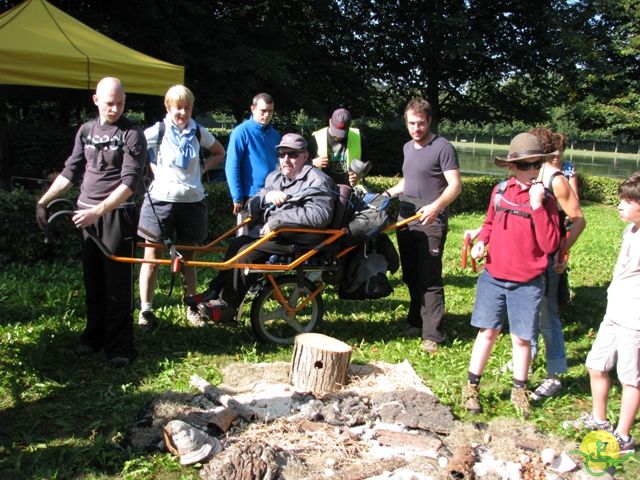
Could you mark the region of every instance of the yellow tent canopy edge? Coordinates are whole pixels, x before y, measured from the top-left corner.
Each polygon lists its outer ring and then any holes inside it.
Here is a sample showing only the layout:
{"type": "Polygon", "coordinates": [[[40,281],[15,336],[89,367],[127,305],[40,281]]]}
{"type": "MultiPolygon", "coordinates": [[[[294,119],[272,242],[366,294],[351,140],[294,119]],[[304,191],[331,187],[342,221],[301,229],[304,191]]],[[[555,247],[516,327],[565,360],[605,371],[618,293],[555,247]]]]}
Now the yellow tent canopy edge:
{"type": "Polygon", "coordinates": [[[127,47],[92,29],[44,0],[28,0],[0,15],[0,83],[9,84],[93,90],[100,79],[106,76],[118,77],[124,84],[127,92],[163,96],[170,86],[184,83],[184,67],[165,62],[127,47]]]}

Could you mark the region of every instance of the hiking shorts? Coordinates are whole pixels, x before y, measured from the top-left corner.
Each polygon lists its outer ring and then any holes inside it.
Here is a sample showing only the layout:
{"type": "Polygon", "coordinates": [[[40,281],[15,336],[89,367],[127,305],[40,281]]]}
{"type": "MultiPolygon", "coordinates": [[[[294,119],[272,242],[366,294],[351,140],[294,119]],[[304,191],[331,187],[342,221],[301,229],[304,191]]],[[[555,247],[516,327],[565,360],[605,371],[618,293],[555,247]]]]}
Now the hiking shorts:
{"type": "Polygon", "coordinates": [[[475,303],[471,319],[471,326],[483,329],[503,329],[505,318],[508,318],[510,333],[523,340],[530,341],[537,333],[537,324],[542,298],[544,294],[544,273],[526,283],[516,282],[497,279],[492,276],[484,269],[478,279],[475,303]]]}
{"type": "Polygon", "coordinates": [[[606,315],[600,326],[585,363],[587,368],[607,373],[615,367],[620,383],[640,388],[640,331],[617,325],[606,315]]]}
{"type": "Polygon", "coordinates": [[[138,234],[147,240],[156,241],[165,235],[179,243],[188,244],[194,244],[203,243],[207,236],[207,206],[204,200],[197,202],[186,203],[182,202],[170,202],[153,200],[153,209],[148,196],[145,197],[140,214],[139,226],[158,238],[148,238],[149,236],[139,230],[138,234]]]}

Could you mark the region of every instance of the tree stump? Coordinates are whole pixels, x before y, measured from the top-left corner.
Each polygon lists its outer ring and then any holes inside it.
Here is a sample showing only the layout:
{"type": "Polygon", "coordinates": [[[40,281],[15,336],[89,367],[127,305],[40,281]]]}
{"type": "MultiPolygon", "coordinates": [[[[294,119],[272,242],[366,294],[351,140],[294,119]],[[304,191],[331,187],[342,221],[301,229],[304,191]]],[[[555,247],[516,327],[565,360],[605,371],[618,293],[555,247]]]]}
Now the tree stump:
{"type": "Polygon", "coordinates": [[[297,390],[315,393],[331,392],[336,390],[347,383],[347,374],[352,348],[343,342],[325,335],[316,333],[307,333],[296,336],[292,358],[290,375],[292,384],[297,390]]]}

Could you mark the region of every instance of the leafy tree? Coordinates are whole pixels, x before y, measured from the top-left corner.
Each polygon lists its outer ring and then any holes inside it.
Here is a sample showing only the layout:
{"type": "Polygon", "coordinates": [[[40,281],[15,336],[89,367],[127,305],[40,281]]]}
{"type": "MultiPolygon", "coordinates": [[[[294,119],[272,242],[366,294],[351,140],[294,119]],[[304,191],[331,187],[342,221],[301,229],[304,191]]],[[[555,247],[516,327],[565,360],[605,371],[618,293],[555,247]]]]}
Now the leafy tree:
{"type": "Polygon", "coordinates": [[[541,109],[520,108],[524,102],[521,87],[529,88],[528,95],[534,98],[548,98],[550,92],[545,88],[550,78],[547,72],[558,63],[562,53],[557,50],[556,32],[560,31],[559,15],[563,10],[563,2],[555,0],[543,0],[534,3],[509,0],[480,0],[472,1],[450,0],[400,0],[385,2],[362,0],[348,3],[353,19],[354,40],[351,44],[354,52],[359,52],[374,80],[378,81],[384,96],[393,96],[403,103],[411,96],[421,94],[427,97],[441,117],[467,118],[472,110],[471,119],[485,119],[517,115],[536,118],[542,115],[541,109]]]}
{"type": "Polygon", "coordinates": [[[640,138],[640,45],[640,0],[583,0],[574,4],[582,41],[580,48],[582,58],[573,76],[567,79],[568,96],[570,101],[570,111],[581,129],[595,130],[609,127],[614,134],[623,134],[636,139],[640,138]]]}
{"type": "MultiPolygon", "coordinates": [[[[282,129],[291,127],[301,112],[324,123],[334,108],[345,105],[357,117],[398,118],[408,98],[422,94],[432,102],[437,117],[483,124],[509,123],[515,119],[531,124],[562,122],[568,127],[592,130],[610,128],[615,135],[640,136],[640,0],[541,0],[532,3],[519,0],[328,0],[292,0],[285,2],[238,0],[113,0],[107,3],[94,0],[50,0],[53,4],[104,34],[139,51],[186,67],[185,83],[196,93],[196,113],[215,111],[240,121],[247,116],[252,96],[263,90],[272,94],[276,101],[276,120],[282,129]]],[[[48,98],[58,101],[60,119],[82,113],[77,104],[92,112],[88,94],[48,88],[48,98]]],[[[163,114],[164,107],[157,96],[128,95],[128,108],[144,112],[149,123],[163,114]]],[[[10,108],[18,108],[23,90],[0,88],[0,93],[10,108]]],[[[19,0],[0,0],[0,5],[6,9],[18,4],[19,0]]],[[[23,102],[33,101],[26,94],[23,102]]]]}

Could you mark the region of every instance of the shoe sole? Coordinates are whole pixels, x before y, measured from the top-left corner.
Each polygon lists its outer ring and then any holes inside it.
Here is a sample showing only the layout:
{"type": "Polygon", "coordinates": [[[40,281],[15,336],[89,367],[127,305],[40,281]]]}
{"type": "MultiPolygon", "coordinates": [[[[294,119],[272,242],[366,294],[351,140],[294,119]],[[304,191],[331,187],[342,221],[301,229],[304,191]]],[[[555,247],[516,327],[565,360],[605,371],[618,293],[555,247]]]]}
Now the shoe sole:
{"type": "Polygon", "coordinates": [[[197,328],[205,327],[207,324],[208,323],[204,320],[203,319],[199,320],[193,320],[188,318],[186,319],[189,324],[190,325],[197,328]]]}
{"type": "Polygon", "coordinates": [[[205,320],[210,321],[211,321],[211,317],[208,313],[207,311],[207,307],[203,304],[198,304],[197,309],[198,312],[205,320]]]}
{"type": "Polygon", "coordinates": [[[431,344],[424,345],[426,344],[422,343],[421,346],[422,351],[426,353],[433,354],[437,353],[440,346],[436,343],[435,345],[431,344]]]}
{"type": "Polygon", "coordinates": [[[157,320],[153,319],[149,321],[140,316],[139,315],[137,324],[141,331],[145,333],[149,333],[155,329],[157,325],[157,320]]]}
{"type": "Polygon", "coordinates": [[[530,398],[532,400],[538,402],[536,401],[540,401],[551,398],[557,395],[557,393],[555,393],[551,395],[536,395],[535,393],[531,393],[530,398]]]}
{"type": "Polygon", "coordinates": [[[157,325],[153,324],[142,324],[138,323],[138,325],[140,329],[143,333],[149,333],[155,329],[157,325]]]}
{"type": "Polygon", "coordinates": [[[516,414],[520,416],[524,419],[530,418],[529,417],[531,413],[530,410],[525,410],[521,408],[514,405],[514,409],[516,412],[516,414]]]}

